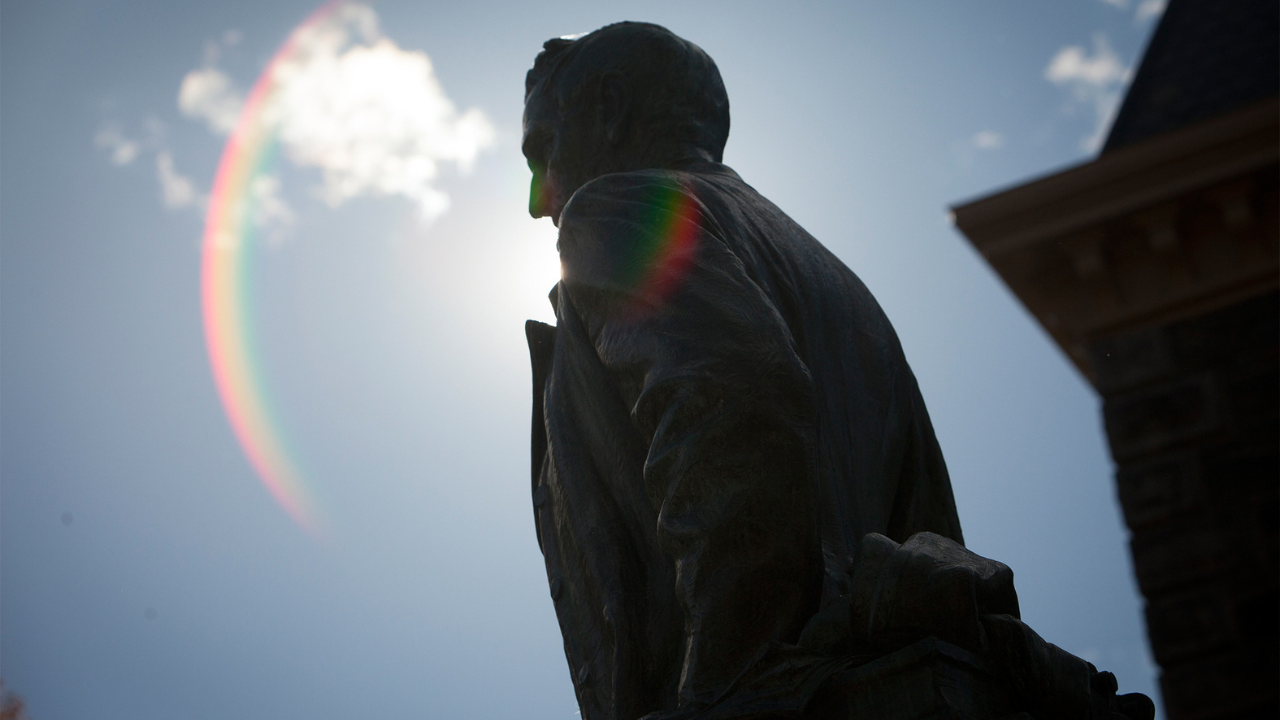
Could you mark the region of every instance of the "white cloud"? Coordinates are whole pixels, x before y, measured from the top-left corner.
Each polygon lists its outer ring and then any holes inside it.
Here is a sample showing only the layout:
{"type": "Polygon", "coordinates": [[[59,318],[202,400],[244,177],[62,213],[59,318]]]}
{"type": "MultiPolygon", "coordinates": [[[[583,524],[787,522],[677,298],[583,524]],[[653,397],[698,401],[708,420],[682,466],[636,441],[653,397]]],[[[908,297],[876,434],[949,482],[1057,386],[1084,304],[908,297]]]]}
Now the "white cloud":
{"type": "Polygon", "coordinates": [[[1127,0],[1101,0],[1101,1],[1118,9],[1125,10],[1127,9],[1129,4],[1127,0]]]}
{"type": "Polygon", "coordinates": [[[139,142],[126,137],[116,128],[109,127],[101,130],[94,136],[94,142],[97,147],[108,151],[112,162],[117,165],[130,165],[137,156],[141,148],[139,142]]]}
{"type": "Polygon", "coordinates": [[[168,130],[164,122],[154,115],[147,115],[143,122],[143,127],[146,137],[145,145],[152,148],[161,146],[165,143],[168,130]]]}
{"type": "Polygon", "coordinates": [[[296,40],[297,52],[274,69],[275,92],[265,113],[294,164],[320,169],[323,180],[321,193],[326,202],[335,206],[360,195],[401,195],[416,203],[423,219],[429,221],[448,210],[449,197],[435,186],[442,164],[451,164],[462,172],[469,172],[479,152],[494,144],[494,127],[482,112],[474,108],[460,113],[441,87],[429,57],[424,52],[404,50],[378,32],[376,14],[366,6],[346,5],[320,24],[304,31],[296,40]]]}
{"type": "Polygon", "coordinates": [[[243,98],[229,77],[214,67],[207,67],[186,73],[181,83],[178,98],[178,107],[187,116],[204,120],[211,131],[220,134],[228,134],[235,128],[243,102],[243,98]]]}
{"type": "Polygon", "coordinates": [[[1103,34],[1099,33],[1094,38],[1094,46],[1092,55],[1082,46],[1067,46],[1058,51],[1045,69],[1045,78],[1057,85],[1070,89],[1075,102],[1093,108],[1095,119],[1094,130],[1082,140],[1081,144],[1084,149],[1091,152],[1097,150],[1105,136],[1120,102],[1121,93],[1131,76],[1131,68],[1120,60],[1103,34]]]}
{"type": "MultiPolygon", "coordinates": [[[[443,90],[429,57],[424,52],[404,50],[379,32],[376,13],[365,5],[343,4],[290,39],[293,49],[289,57],[271,66],[266,104],[256,118],[280,143],[283,158],[296,166],[320,171],[319,195],[333,207],[361,195],[403,196],[414,203],[424,221],[431,221],[448,210],[450,197],[437,186],[445,169],[469,173],[480,153],[493,146],[497,135],[490,120],[477,108],[460,111],[443,90]]],[[[177,92],[177,106],[185,116],[202,121],[215,136],[236,132],[246,96],[219,64],[225,53],[242,42],[240,30],[229,30],[205,46],[202,66],[184,75],[177,92]]],[[[154,154],[163,205],[172,209],[205,207],[208,198],[194,181],[177,171],[167,130],[159,118],[147,117],[137,138],[126,136],[115,124],[104,126],[93,139],[116,165],[128,165],[144,154],[154,154]]],[[[279,174],[253,178],[240,209],[274,241],[294,222],[294,212],[284,198],[279,174]]]]}
{"type": "Polygon", "coordinates": [[[1000,133],[990,130],[986,130],[976,133],[972,138],[972,143],[975,148],[986,150],[993,150],[1002,147],[1004,143],[1004,138],[1000,133]]]}
{"type": "MultiPolygon", "coordinates": [[[[270,68],[272,87],[260,118],[280,141],[285,157],[297,166],[319,169],[321,176],[320,196],[332,207],[362,195],[402,196],[415,203],[424,221],[431,221],[449,209],[449,196],[437,187],[443,165],[467,173],[480,152],[492,146],[497,135],[489,119],[477,108],[460,112],[441,87],[430,58],[424,52],[404,50],[379,32],[376,12],[364,5],[343,4],[319,22],[301,30],[292,39],[293,53],[270,68]]],[[[204,120],[212,132],[225,135],[235,130],[245,100],[230,78],[216,66],[222,49],[239,43],[238,33],[230,32],[206,49],[204,66],[185,75],[179,90],[178,105],[187,116],[204,120]]],[[[279,183],[275,180],[271,197],[279,198],[279,183]]]]}
{"type": "Polygon", "coordinates": [[[178,173],[175,169],[171,153],[167,151],[160,151],[156,157],[157,175],[160,183],[163,201],[166,207],[173,209],[181,209],[195,204],[198,199],[198,195],[193,184],[190,179],[178,173]]]}
{"type": "Polygon", "coordinates": [[[1127,78],[1129,70],[1111,48],[1104,35],[1100,34],[1094,36],[1094,55],[1090,57],[1085,48],[1078,46],[1063,47],[1054,57],[1045,71],[1046,78],[1057,84],[1078,83],[1090,86],[1104,86],[1123,81],[1127,78]]]}
{"type": "Polygon", "coordinates": [[[222,210],[231,214],[222,224],[212,241],[219,247],[234,248],[241,242],[240,230],[247,213],[248,219],[261,234],[273,245],[278,245],[294,222],[295,216],[291,208],[280,196],[281,183],[276,175],[263,174],[256,176],[249,181],[245,194],[239,198],[240,202],[222,210]]]}
{"type": "Polygon", "coordinates": [[[248,189],[250,205],[252,212],[251,221],[260,229],[266,231],[268,239],[278,243],[283,237],[283,232],[294,221],[294,213],[280,196],[281,185],[278,177],[271,175],[259,175],[252,180],[248,189]]]}
{"type": "Polygon", "coordinates": [[[1142,0],[1135,11],[1135,22],[1142,23],[1162,15],[1165,10],[1167,4],[1166,0],[1142,0]]]}

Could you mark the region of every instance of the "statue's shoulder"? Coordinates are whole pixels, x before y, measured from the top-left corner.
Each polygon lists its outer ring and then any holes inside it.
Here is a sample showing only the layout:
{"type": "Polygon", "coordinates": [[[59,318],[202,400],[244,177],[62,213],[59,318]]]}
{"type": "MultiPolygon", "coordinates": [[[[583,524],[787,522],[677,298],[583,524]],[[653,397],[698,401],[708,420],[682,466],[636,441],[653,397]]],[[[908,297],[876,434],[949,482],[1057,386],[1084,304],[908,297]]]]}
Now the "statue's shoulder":
{"type": "Polygon", "coordinates": [[[616,218],[625,218],[635,213],[643,213],[650,207],[660,208],[676,197],[690,194],[692,184],[687,172],[653,169],[605,175],[586,183],[578,189],[566,204],[562,213],[562,225],[616,218]]]}
{"type": "Polygon", "coordinates": [[[721,164],[706,162],[679,169],[652,169],[604,175],[586,183],[578,189],[566,204],[562,212],[560,226],[562,238],[577,233],[594,234],[601,227],[615,226],[619,222],[632,224],[638,229],[653,227],[656,219],[673,214],[686,215],[691,212],[705,219],[715,214],[713,209],[728,203],[768,204],[731,169],[721,164]]]}
{"type": "Polygon", "coordinates": [[[697,199],[696,180],[685,171],[659,169],[604,175],[583,185],[564,206],[559,222],[559,245],[564,279],[570,284],[629,288],[653,270],[652,264],[665,257],[684,240],[687,245],[704,231],[705,209],[697,199]]]}

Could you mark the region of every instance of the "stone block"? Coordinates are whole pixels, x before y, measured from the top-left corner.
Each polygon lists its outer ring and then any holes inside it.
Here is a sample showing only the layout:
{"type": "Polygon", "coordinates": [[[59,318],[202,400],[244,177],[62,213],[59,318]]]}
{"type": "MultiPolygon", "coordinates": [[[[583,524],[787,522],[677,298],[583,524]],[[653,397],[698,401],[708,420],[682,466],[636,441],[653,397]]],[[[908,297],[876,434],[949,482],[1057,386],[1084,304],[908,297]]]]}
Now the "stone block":
{"type": "Polygon", "coordinates": [[[1104,417],[1113,456],[1120,462],[1172,448],[1180,443],[1200,438],[1216,430],[1219,424],[1219,415],[1216,384],[1212,375],[1206,373],[1185,378],[1107,399],[1104,405],[1104,417]]]}
{"type": "Polygon", "coordinates": [[[1199,317],[1178,322],[1169,326],[1166,337],[1176,365],[1184,372],[1213,367],[1227,367],[1275,354],[1280,336],[1280,299],[1275,292],[1258,296],[1199,317]]]}
{"type": "Polygon", "coordinates": [[[1090,359],[1095,373],[1094,385],[1102,394],[1107,395],[1170,377],[1173,373],[1173,364],[1163,329],[1159,327],[1149,327],[1098,340],[1089,347],[1090,359]]]}
{"type": "Polygon", "coordinates": [[[1230,653],[1191,661],[1164,668],[1161,683],[1168,720],[1225,720],[1229,718],[1276,718],[1277,679],[1272,672],[1274,665],[1259,662],[1254,658],[1238,653],[1230,653]]]}
{"type": "Polygon", "coordinates": [[[1270,659],[1273,669],[1280,661],[1280,617],[1280,589],[1275,586],[1276,578],[1273,576],[1260,580],[1271,583],[1269,587],[1257,587],[1237,592],[1234,612],[1246,646],[1253,649],[1259,654],[1270,659]]]}
{"type": "Polygon", "coordinates": [[[1259,427],[1275,432],[1280,414],[1280,374],[1277,370],[1277,364],[1274,360],[1263,367],[1254,367],[1235,373],[1222,385],[1225,402],[1233,428],[1259,427]]]}
{"type": "Polygon", "coordinates": [[[1275,446],[1275,435],[1267,433],[1270,437],[1262,437],[1254,433],[1241,432],[1232,434],[1230,442],[1208,448],[1202,455],[1202,471],[1203,483],[1207,491],[1215,501],[1246,505],[1253,496],[1267,494],[1275,497],[1276,482],[1280,475],[1280,455],[1275,446]]]}
{"type": "Polygon", "coordinates": [[[1228,573],[1237,563],[1237,554],[1233,553],[1227,536],[1206,519],[1190,518],[1162,525],[1159,530],[1135,533],[1131,540],[1135,571],[1144,596],[1153,601],[1161,593],[1228,573]]]}
{"type": "Polygon", "coordinates": [[[1204,500],[1204,490],[1201,483],[1201,467],[1199,455],[1193,451],[1184,451],[1159,456],[1151,459],[1123,465],[1117,472],[1117,489],[1122,508],[1129,528],[1135,530],[1194,508],[1204,500]]]}
{"type": "Polygon", "coordinates": [[[1166,667],[1186,659],[1213,654],[1231,646],[1236,639],[1236,630],[1231,605],[1220,587],[1212,586],[1205,588],[1197,588],[1162,597],[1149,603],[1146,609],[1146,615],[1153,653],[1160,664],[1166,667]]]}

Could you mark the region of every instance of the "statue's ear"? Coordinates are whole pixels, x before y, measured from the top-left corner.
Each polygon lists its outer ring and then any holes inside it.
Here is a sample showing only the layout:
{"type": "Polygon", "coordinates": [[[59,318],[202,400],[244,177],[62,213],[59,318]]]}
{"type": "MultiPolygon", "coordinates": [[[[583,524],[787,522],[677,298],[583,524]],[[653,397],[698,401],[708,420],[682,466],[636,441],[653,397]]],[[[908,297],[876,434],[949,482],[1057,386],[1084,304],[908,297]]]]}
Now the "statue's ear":
{"type": "Polygon", "coordinates": [[[626,116],[630,108],[630,97],[629,88],[625,79],[619,72],[609,72],[600,77],[599,119],[610,143],[615,145],[619,143],[625,133],[626,116]]]}

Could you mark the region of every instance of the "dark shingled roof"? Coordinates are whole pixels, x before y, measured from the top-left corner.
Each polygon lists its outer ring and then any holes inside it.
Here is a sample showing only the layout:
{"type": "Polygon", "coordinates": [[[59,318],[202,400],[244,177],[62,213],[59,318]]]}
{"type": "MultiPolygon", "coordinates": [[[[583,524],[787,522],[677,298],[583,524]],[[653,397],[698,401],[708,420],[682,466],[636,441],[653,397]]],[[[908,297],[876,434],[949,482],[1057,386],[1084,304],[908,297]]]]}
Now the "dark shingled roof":
{"type": "Polygon", "coordinates": [[[1156,30],[1103,148],[1105,152],[1280,94],[1280,4],[1275,0],[1171,0],[1156,30]]]}

